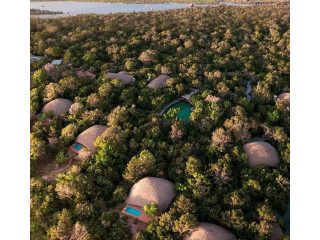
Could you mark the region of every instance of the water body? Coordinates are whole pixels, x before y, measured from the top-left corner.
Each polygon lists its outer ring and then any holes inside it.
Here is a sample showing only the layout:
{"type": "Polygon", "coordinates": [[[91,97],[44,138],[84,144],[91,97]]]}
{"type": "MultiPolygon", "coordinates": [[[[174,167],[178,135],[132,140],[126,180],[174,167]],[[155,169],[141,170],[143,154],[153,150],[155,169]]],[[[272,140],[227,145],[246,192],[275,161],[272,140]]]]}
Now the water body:
{"type": "Polygon", "coordinates": [[[165,110],[164,114],[166,114],[169,110],[174,108],[175,109],[179,109],[179,111],[177,117],[177,118],[182,120],[186,122],[189,118],[191,114],[191,110],[192,106],[191,104],[185,101],[179,101],[179,102],[174,104],[167,109],[165,110]]]}
{"type": "MultiPolygon", "coordinates": [[[[101,14],[118,13],[139,12],[143,12],[152,11],[149,9],[153,9],[153,11],[157,11],[182,8],[187,8],[189,4],[168,3],[162,4],[127,4],[105,3],[83,2],[62,2],[30,2],[30,9],[36,9],[52,11],[62,11],[64,14],[48,15],[31,15],[31,17],[44,18],[56,18],[61,17],[74,16],[80,14],[101,14]]],[[[214,6],[218,6],[224,4],[230,6],[250,6],[247,4],[238,4],[221,2],[220,4],[210,4],[194,5],[197,7],[214,6]]]]}

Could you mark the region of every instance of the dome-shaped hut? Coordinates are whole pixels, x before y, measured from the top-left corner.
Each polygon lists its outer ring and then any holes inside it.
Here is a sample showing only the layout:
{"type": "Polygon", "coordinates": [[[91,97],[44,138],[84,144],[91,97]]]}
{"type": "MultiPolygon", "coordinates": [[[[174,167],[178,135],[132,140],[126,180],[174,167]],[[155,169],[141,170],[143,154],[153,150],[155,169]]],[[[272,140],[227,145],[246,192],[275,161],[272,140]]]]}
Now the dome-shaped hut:
{"type": "Polygon", "coordinates": [[[290,106],[290,93],[281,93],[277,98],[277,100],[279,100],[283,102],[285,106],[290,106]]]}
{"type": "Polygon", "coordinates": [[[273,222],[272,227],[271,233],[270,240],[280,240],[280,239],[283,234],[283,232],[281,228],[278,223],[274,223],[273,222]]]}
{"type": "Polygon", "coordinates": [[[86,158],[89,154],[89,156],[93,155],[96,151],[96,146],[95,148],[94,143],[97,138],[98,137],[103,134],[103,133],[107,128],[106,126],[100,125],[94,125],[84,131],[76,138],[75,142],[71,147],[70,145],[70,150],[78,155],[79,158],[86,158]],[[80,151],[84,148],[88,150],[87,154],[84,153],[86,152],[80,151]]]}
{"type": "Polygon", "coordinates": [[[236,240],[236,238],[234,234],[222,227],[217,225],[203,222],[200,222],[198,227],[187,237],[184,238],[184,240],[236,240]]]}
{"type": "Polygon", "coordinates": [[[248,157],[248,162],[250,167],[252,168],[262,164],[273,167],[275,167],[279,165],[280,161],[279,155],[276,149],[270,144],[266,142],[250,142],[244,145],[244,150],[248,157]]]}
{"type": "Polygon", "coordinates": [[[133,81],[134,81],[134,77],[133,75],[129,75],[127,72],[123,71],[122,71],[118,73],[106,73],[105,76],[106,78],[110,78],[112,80],[116,79],[120,79],[123,84],[127,84],[133,81]]]}
{"type": "Polygon", "coordinates": [[[157,205],[159,212],[163,211],[167,209],[172,200],[175,196],[173,184],[169,181],[165,179],[154,177],[145,177],[132,186],[130,193],[128,197],[125,202],[127,204],[138,206],[143,208],[146,204],[154,203],[157,205]]]}
{"type": "Polygon", "coordinates": [[[166,83],[167,80],[171,78],[167,75],[159,75],[159,76],[150,82],[147,86],[152,89],[157,89],[161,87],[165,87],[167,86],[166,83]]]}
{"type": "Polygon", "coordinates": [[[45,105],[43,108],[41,112],[53,112],[54,115],[59,117],[63,114],[69,111],[70,108],[73,103],[71,100],[66,99],[62,98],[58,98],[58,99],[53,100],[45,105]]]}

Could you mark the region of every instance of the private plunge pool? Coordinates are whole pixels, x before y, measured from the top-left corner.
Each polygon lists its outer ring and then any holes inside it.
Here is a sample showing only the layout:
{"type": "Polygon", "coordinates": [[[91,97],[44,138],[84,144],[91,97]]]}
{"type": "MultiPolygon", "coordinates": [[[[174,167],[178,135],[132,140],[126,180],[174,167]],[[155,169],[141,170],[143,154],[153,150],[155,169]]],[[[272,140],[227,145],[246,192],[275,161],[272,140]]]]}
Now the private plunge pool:
{"type": "Polygon", "coordinates": [[[185,101],[179,101],[179,102],[174,104],[167,108],[163,114],[163,116],[167,116],[167,118],[170,118],[171,113],[176,109],[178,110],[177,118],[186,122],[189,118],[191,114],[191,110],[192,106],[191,104],[185,101]]]}
{"type": "Polygon", "coordinates": [[[78,151],[80,151],[83,147],[82,146],[78,144],[74,144],[73,147],[75,149],[78,151]]]}
{"type": "Polygon", "coordinates": [[[125,212],[135,216],[138,217],[142,214],[142,211],[132,208],[128,206],[128,207],[125,208],[125,212]]]}

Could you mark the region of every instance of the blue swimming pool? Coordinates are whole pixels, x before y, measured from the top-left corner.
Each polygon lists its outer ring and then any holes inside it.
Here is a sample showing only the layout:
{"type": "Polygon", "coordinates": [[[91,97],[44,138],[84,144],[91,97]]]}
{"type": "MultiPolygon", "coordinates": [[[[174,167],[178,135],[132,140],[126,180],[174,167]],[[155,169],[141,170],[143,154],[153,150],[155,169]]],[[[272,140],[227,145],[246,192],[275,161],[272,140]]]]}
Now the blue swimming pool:
{"type": "Polygon", "coordinates": [[[43,120],[43,118],[42,114],[39,114],[37,115],[40,120],[43,120]]]}
{"type": "Polygon", "coordinates": [[[80,151],[83,147],[82,146],[78,144],[74,144],[73,147],[74,148],[78,151],[80,151]]]}
{"type": "Polygon", "coordinates": [[[248,142],[263,142],[263,139],[252,139],[248,142]]]}
{"type": "Polygon", "coordinates": [[[139,217],[141,215],[142,211],[129,207],[126,207],[125,212],[126,212],[135,216],[139,217]]]}

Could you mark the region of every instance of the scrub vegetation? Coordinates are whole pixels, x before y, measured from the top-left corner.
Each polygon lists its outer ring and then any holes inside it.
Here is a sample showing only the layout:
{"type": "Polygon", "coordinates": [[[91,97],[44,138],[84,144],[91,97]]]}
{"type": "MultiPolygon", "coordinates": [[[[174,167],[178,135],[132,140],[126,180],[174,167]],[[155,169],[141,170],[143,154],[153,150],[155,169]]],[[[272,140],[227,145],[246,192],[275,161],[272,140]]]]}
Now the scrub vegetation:
{"type": "MultiPolygon", "coordinates": [[[[137,235],[137,239],[182,239],[202,221],[217,224],[232,232],[240,239],[270,239],[273,222],[277,221],[285,231],[285,224],[277,216],[284,215],[289,198],[290,180],[290,109],[279,101],[274,101],[273,96],[290,90],[290,41],[289,5],[268,4],[249,7],[232,7],[224,6],[137,13],[122,13],[103,15],[84,15],[54,19],[31,19],[31,55],[44,56],[43,60],[31,62],[31,69],[36,84],[30,93],[31,123],[31,236],[32,240],[79,239],[106,239],[119,240],[130,239],[126,227],[126,219],[113,210],[118,204],[123,203],[132,185],[145,176],[165,178],[173,182],[177,196],[167,210],[149,224],[146,231],[137,235]],[[59,175],[55,181],[47,181],[37,176],[39,162],[48,161],[65,162],[67,149],[81,132],[96,124],[107,126],[107,130],[96,141],[97,153],[88,160],[76,162],[68,172],[59,175]],[[254,137],[261,137],[277,149],[281,159],[279,167],[262,166],[250,168],[242,146],[254,137]],[[191,98],[193,109],[187,124],[177,118],[168,117],[165,121],[158,114],[166,104],[190,92],[191,87],[199,90],[191,98]],[[75,102],[71,110],[60,118],[51,116],[50,124],[45,125],[35,119],[45,104],[57,98],[65,98],[75,102]],[[135,81],[125,85],[104,77],[105,73],[126,71],[135,76],[135,81]],[[147,87],[148,77],[155,78],[162,73],[170,76],[166,88],[152,89],[147,87]],[[81,67],[95,74],[98,78],[94,81],[88,77],[79,77],[72,71],[65,73],[67,63],[72,63],[73,68],[81,67]],[[51,60],[62,58],[64,63],[46,70],[51,60]],[[217,96],[222,101],[211,103],[204,101],[208,95],[217,96]],[[246,99],[246,86],[251,79],[251,102],[246,99]]],[[[153,206],[146,206],[153,215],[156,211],[153,206]]]]}
{"type": "MultiPolygon", "coordinates": [[[[171,3],[182,3],[191,4],[189,3],[196,4],[217,4],[220,2],[236,3],[249,4],[257,4],[278,3],[288,3],[291,1],[289,0],[224,0],[226,1],[218,0],[173,0],[175,1],[169,0],[65,0],[63,1],[78,2],[97,2],[114,3],[135,4],[140,4],[171,3]]],[[[57,1],[61,1],[59,0],[31,0],[31,2],[48,2],[53,1],[51,2],[57,1]]]]}
{"type": "Polygon", "coordinates": [[[63,12],[59,11],[50,11],[46,10],[34,9],[30,9],[30,14],[33,15],[40,15],[45,14],[52,15],[59,14],[63,14],[63,12]]]}

